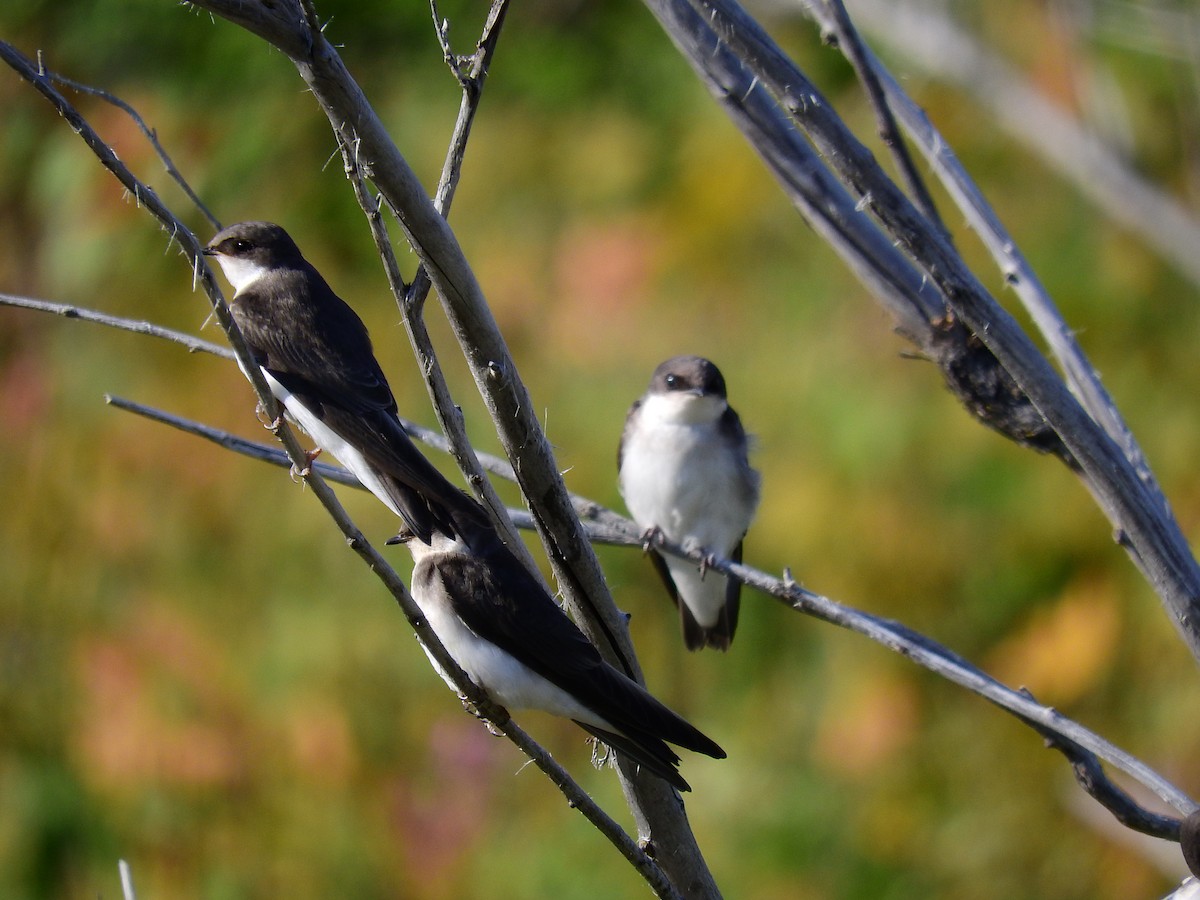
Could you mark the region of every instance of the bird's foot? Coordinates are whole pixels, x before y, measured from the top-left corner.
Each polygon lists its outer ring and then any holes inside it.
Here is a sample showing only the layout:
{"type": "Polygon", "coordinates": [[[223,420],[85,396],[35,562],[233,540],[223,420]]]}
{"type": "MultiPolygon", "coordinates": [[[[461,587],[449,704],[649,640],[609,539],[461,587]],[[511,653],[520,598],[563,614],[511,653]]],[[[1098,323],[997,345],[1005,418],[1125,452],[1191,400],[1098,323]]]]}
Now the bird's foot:
{"type": "Polygon", "coordinates": [[[588,742],[592,744],[591,761],[593,766],[597,769],[601,769],[606,766],[615,767],[616,761],[616,757],[615,753],[609,745],[600,739],[593,736],[588,738],[588,742]]]}
{"type": "Polygon", "coordinates": [[[270,416],[266,408],[260,400],[256,405],[255,413],[256,417],[264,427],[273,432],[277,432],[283,423],[283,413],[274,417],[270,416]]]}
{"type": "Polygon", "coordinates": [[[308,477],[312,472],[312,463],[322,452],[321,448],[315,448],[315,449],[304,452],[304,464],[301,468],[293,464],[291,468],[291,475],[293,482],[308,477]]]}
{"type": "Polygon", "coordinates": [[[702,581],[704,579],[709,569],[715,565],[717,561],[716,555],[711,553],[706,552],[699,562],[699,572],[702,581]]]}
{"type": "Polygon", "coordinates": [[[665,539],[665,535],[659,526],[653,525],[646,529],[641,536],[641,541],[644,552],[649,553],[655,544],[661,544],[665,539]]]}
{"type": "Polygon", "coordinates": [[[498,737],[505,735],[503,731],[497,724],[495,724],[489,716],[485,715],[475,703],[466,697],[460,694],[459,698],[465,710],[474,717],[481,721],[491,735],[498,737]]]}

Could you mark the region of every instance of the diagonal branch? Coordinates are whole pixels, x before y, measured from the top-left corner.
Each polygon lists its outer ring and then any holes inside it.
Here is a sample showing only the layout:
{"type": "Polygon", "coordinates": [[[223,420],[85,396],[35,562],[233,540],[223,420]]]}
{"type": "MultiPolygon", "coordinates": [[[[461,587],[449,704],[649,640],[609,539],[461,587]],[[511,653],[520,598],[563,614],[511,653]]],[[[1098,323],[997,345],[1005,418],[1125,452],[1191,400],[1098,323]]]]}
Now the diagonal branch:
{"type": "MultiPolygon", "coordinates": [[[[825,160],[929,281],[936,286],[953,315],[1000,364],[1000,372],[1061,440],[1090,493],[1112,524],[1121,544],[1160,597],[1175,627],[1195,658],[1200,661],[1200,570],[1177,523],[1152,490],[1147,492],[1137,471],[1118,446],[1081,407],[1014,319],[992,298],[954,250],[885,175],[869,153],[832,110],[814,86],[753,19],[733,0],[644,0],[698,73],[727,97],[752,96],[764,84],[796,127],[802,128],[825,160]]],[[[875,291],[879,279],[865,281],[875,291]]]]}
{"type": "MultiPolygon", "coordinates": [[[[1038,327],[1064,373],[1068,386],[1089,414],[1121,448],[1145,486],[1165,506],[1166,502],[1142,451],[1105,387],[1036,273],[979,188],[960,163],[947,142],[881,61],[862,43],[865,64],[881,85],[890,105],[989,252],[1038,327]]],[[[895,10],[888,9],[886,29],[877,8],[867,0],[859,0],[855,8],[872,14],[867,19],[882,33],[894,34],[896,22],[895,10]]],[[[823,28],[835,27],[826,7],[830,0],[801,0],[804,9],[823,28]]],[[[976,46],[963,54],[977,61],[985,52],[976,46]]],[[[848,17],[844,27],[857,33],[848,17]]],[[[898,18],[906,21],[911,12],[898,18]]]]}
{"type": "MultiPolygon", "coordinates": [[[[1184,814],[1198,808],[1189,797],[1141,761],[1053,709],[1039,704],[1028,691],[1008,688],[944,646],[898,622],[879,618],[798,586],[786,570],[783,579],[725,559],[714,559],[695,542],[675,543],[659,537],[655,549],[718,570],[780,600],[794,610],[867,637],[993,703],[1042,735],[1048,746],[1065,754],[1081,787],[1126,826],[1160,838],[1179,841],[1179,821],[1144,809],[1105,775],[1100,759],[1116,766],[1184,814]]],[[[287,457],[270,447],[240,439],[218,430],[129,401],[108,397],[109,404],[204,438],[243,455],[281,466],[289,465],[287,457]]],[[[642,547],[641,531],[633,521],[581,497],[577,504],[590,508],[589,521],[596,524],[589,530],[594,540],[630,547],[642,547]]],[[[337,481],[362,488],[353,476],[338,467],[318,465],[337,481]]],[[[527,520],[521,527],[532,527],[527,520]]]]}
{"type": "MultiPolygon", "coordinates": [[[[355,147],[356,161],[394,211],[404,235],[428,273],[525,496],[566,603],[587,636],[607,659],[639,682],[643,681],[625,621],[609,594],[595,554],[578,519],[530,397],[478,283],[451,229],[433,203],[334,47],[322,36],[312,3],[278,0],[267,10],[236,0],[196,0],[195,5],[244,26],[288,55],[344,145],[355,147]]],[[[697,896],[719,897],[719,891],[698,847],[680,801],[667,784],[618,760],[622,788],[634,815],[641,840],[674,849],[661,860],[672,881],[697,896]]]]}
{"type": "MultiPolygon", "coordinates": [[[[546,752],[513,723],[507,713],[470,680],[444,648],[391,566],[378,554],[346,514],[332,490],[308,463],[304,450],[285,421],[228,310],[194,235],[182,224],[149,187],[134,176],[84,118],[35,65],[6,42],[0,41],[0,58],[46,97],[104,165],[180,244],[192,264],[193,273],[203,286],[242,370],[250,380],[262,406],[273,420],[270,428],[284,445],[288,458],[342,532],[349,546],[364,560],[388,588],[424,646],[463,696],[484,718],[501,731],[557,785],[572,806],[577,807],[630,862],[660,897],[674,898],[679,896],[664,870],[597,805],[546,752]]],[[[658,781],[652,775],[645,776],[648,781],[658,781]]]]}

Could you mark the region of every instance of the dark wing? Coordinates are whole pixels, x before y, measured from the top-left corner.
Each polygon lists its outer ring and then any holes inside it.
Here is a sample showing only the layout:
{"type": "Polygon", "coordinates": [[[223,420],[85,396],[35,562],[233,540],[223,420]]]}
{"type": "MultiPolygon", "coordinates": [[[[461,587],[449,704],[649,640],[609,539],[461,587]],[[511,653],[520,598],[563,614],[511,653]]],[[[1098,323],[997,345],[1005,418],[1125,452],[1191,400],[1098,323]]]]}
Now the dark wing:
{"type": "Polygon", "coordinates": [[[263,290],[252,288],[235,297],[231,309],[257,360],[269,373],[334,430],[360,450],[371,465],[391,478],[390,494],[411,528],[427,542],[433,527],[460,536],[464,528],[490,526],[482,507],[449,482],[416,448],[399,423],[395,399],[375,357],[367,330],[353,310],[333,294],[312,268],[282,273],[263,290]]]}
{"type": "Polygon", "coordinates": [[[727,405],[725,410],[717,423],[717,431],[725,442],[731,447],[740,448],[744,458],[747,445],[747,436],[739,416],[733,408],[727,405]]]}
{"type": "Polygon", "coordinates": [[[330,290],[316,270],[306,266],[276,271],[234,297],[230,310],[260,363],[294,393],[312,405],[333,404],[359,415],[371,412],[396,412],[395,400],[374,356],[368,332],[356,313],[330,290]]]}
{"type": "Polygon", "coordinates": [[[678,589],[673,580],[671,573],[664,556],[654,549],[649,549],[647,554],[664,585],[672,601],[679,607],[685,606],[680,600],[678,589]]]}
{"type": "Polygon", "coordinates": [[[725,758],[723,749],[653,697],[647,691],[604,661],[597,650],[514,556],[502,544],[482,558],[459,554],[442,557],[437,564],[455,612],[469,628],[576,698],[621,731],[622,736],[642,748],[645,754],[662,761],[671,761],[675,754],[661,744],[665,741],[717,758],[725,758]]]}
{"type": "Polygon", "coordinates": [[[627,414],[618,448],[617,461],[617,468],[619,473],[623,463],[624,450],[626,443],[626,436],[630,429],[633,418],[642,405],[642,400],[639,399],[632,404],[627,414]]]}

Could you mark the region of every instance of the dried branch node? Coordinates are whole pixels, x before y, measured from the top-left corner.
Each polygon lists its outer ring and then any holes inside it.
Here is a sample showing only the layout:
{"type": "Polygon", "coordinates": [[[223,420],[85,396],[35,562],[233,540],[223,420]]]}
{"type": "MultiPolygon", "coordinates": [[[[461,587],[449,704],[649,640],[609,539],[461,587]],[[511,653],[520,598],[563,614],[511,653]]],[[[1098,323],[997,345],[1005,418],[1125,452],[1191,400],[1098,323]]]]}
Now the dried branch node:
{"type": "Polygon", "coordinates": [[[1056,456],[1074,470],[1078,470],[1078,464],[1057,433],[1025,393],[982,341],[956,318],[948,315],[934,323],[930,348],[948,387],[970,413],[985,425],[1024,447],[1056,456]]]}

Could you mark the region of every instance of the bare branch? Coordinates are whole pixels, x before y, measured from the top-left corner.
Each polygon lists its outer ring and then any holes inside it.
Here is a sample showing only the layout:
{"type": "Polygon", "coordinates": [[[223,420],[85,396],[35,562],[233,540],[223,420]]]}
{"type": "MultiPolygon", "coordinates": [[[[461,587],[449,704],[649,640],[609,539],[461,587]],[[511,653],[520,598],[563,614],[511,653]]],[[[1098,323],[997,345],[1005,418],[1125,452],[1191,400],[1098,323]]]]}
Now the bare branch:
{"type": "MultiPolygon", "coordinates": [[[[272,420],[271,429],[282,442],[291,461],[342,532],[349,546],[365,561],[390,591],[424,646],[479,714],[506,735],[560,788],[570,805],[579,809],[637,870],[660,897],[678,897],[665,871],[594,802],[547,753],[512,722],[506,710],[492,702],[488,695],[471,681],[451,657],[423,617],[398,575],[370,544],[346,514],[332,490],[316,472],[283,417],[228,310],[195,237],[159,199],[154,192],[131,173],[83,117],[30,61],[7,43],[0,41],[0,57],[48,99],[105,166],[146,207],[184,248],[242,367],[272,420]]],[[[658,783],[658,779],[647,773],[645,781],[658,783]]],[[[662,784],[659,789],[670,791],[669,786],[662,784]]]]}
{"type": "Polygon", "coordinates": [[[1047,746],[1062,752],[1070,762],[1077,782],[1086,792],[1112,813],[1118,822],[1128,828],[1157,838],[1180,842],[1182,820],[1153,813],[1143,807],[1107,777],[1097,757],[1079,746],[1066,741],[1060,736],[1039,729],[1045,734],[1047,746]]]}
{"type": "Polygon", "coordinates": [[[201,200],[177,168],[158,139],[157,132],[149,127],[134,107],[122,99],[106,91],[83,84],[56,73],[47,71],[46,76],[56,83],[67,87],[78,92],[97,97],[127,113],[150,144],[164,165],[166,172],[180,187],[195,206],[215,229],[219,231],[222,227],[220,222],[201,200]]]}
{"type": "MultiPolygon", "coordinates": [[[[1027,691],[1010,689],[944,646],[898,622],[882,619],[798,586],[787,573],[780,579],[754,568],[709,555],[706,550],[693,542],[678,544],[658,536],[655,549],[715,569],[781,601],[797,611],[861,635],[896,652],[993,703],[1030,726],[1067,757],[1081,785],[1124,824],[1157,837],[1178,840],[1179,821],[1145,811],[1105,776],[1097,758],[1117,767],[1186,815],[1198,807],[1189,797],[1141,761],[1052,708],[1039,704],[1027,691]]],[[[288,459],[274,450],[139,404],[108,397],[111,404],[205,438],[245,455],[281,466],[288,465],[288,459]]],[[[591,507],[590,519],[598,524],[596,530],[604,542],[632,547],[642,546],[641,531],[635,522],[582,497],[579,504],[591,507]]],[[[335,479],[361,488],[355,479],[343,470],[329,466],[335,479]]]]}
{"type": "MultiPolygon", "coordinates": [[[[1146,490],[1137,471],[1110,437],[1088,416],[1013,318],[992,298],[954,250],[885,175],[868,152],[829,107],[814,86],[753,19],[731,0],[644,0],[703,78],[716,79],[726,96],[751,95],[764,84],[796,125],[803,129],[827,161],[939,291],[954,315],[1002,366],[998,373],[1011,381],[1015,401],[1028,397],[1034,412],[1047,421],[1079,467],[1085,485],[1112,524],[1120,541],[1162,600],[1178,632],[1196,659],[1200,660],[1200,570],[1175,520],[1154,493],[1146,490]]],[[[1010,393],[1001,380],[998,398],[1010,393]]],[[[865,282],[875,291],[881,279],[865,282]]],[[[986,413],[986,406],[971,411],[986,413]]]]}
{"type": "MultiPolygon", "coordinates": [[[[1148,492],[1154,494],[1165,508],[1166,502],[1141,449],[1083,351],[1035,272],[980,190],[957,159],[949,145],[886,67],[864,44],[864,64],[873,71],[887,95],[888,102],[997,263],[1006,280],[1024,304],[1064,372],[1068,386],[1094,420],[1118,443],[1148,492]]],[[[823,29],[835,26],[825,7],[825,0],[800,0],[803,7],[823,29]]],[[[890,34],[895,23],[894,10],[886,12],[886,28],[877,7],[865,0],[855,6],[874,13],[869,19],[881,34],[890,34]]],[[[976,46],[970,56],[977,59],[984,51],[976,46]]]]}
{"type": "Polygon", "coordinates": [[[181,344],[192,352],[203,352],[231,360],[236,358],[232,350],[185,333],[162,327],[146,321],[140,321],[114,316],[82,307],[4,293],[0,293],[0,305],[31,309],[55,314],[67,318],[99,324],[131,332],[165,339],[181,344]]]}
{"type": "Polygon", "coordinates": [[[948,242],[952,240],[939,215],[934,201],[916,168],[896,125],[896,121],[874,70],[867,57],[868,53],[850,19],[842,0],[819,0],[826,11],[832,24],[828,33],[851,63],[875,112],[879,128],[878,133],[891,154],[903,181],[916,206],[927,218],[931,225],[939,229],[948,242]]]}

